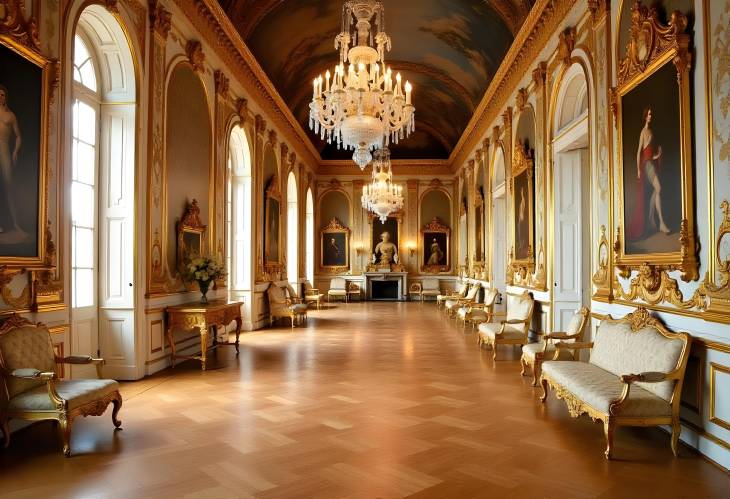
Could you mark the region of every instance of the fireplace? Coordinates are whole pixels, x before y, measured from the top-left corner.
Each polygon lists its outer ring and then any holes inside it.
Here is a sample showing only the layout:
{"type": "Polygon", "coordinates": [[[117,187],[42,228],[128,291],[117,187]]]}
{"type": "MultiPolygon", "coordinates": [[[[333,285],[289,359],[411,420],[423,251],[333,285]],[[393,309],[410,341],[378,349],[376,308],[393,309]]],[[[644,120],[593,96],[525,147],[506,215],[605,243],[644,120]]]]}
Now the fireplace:
{"type": "Polygon", "coordinates": [[[399,280],[371,280],[371,300],[394,301],[399,300],[399,280]]]}

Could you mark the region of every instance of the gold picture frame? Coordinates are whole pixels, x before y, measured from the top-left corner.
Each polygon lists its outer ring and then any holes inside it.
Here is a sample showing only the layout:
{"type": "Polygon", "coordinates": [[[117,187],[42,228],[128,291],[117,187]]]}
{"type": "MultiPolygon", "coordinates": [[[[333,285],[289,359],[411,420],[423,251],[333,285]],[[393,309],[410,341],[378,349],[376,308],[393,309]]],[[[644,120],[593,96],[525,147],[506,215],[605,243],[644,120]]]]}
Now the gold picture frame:
{"type": "Polygon", "coordinates": [[[451,229],[442,222],[438,217],[434,217],[431,221],[423,226],[420,231],[421,238],[420,251],[420,269],[422,274],[432,274],[447,273],[451,271],[451,229]],[[438,250],[433,246],[437,244],[438,250]],[[439,255],[439,251],[444,254],[439,255]],[[439,263],[434,262],[438,259],[439,263]]]}
{"type": "MultiPolygon", "coordinates": [[[[3,231],[5,241],[0,241],[0,267],[5,269],[48,270],[54,265],[47,253],[48,157],[49,111],[54,87],[58,84],[57,63],[40,54],[33,33],[25,31],[27,23],[20,12],[10,11],[0,26],[0,49],[3,62],[0,80],[8,107],[15,115],[22,139],[21,147],[14,170],[17,175],[24,175],[26,186],[34,191],[36,213],[24,220],[16,210],[15,217],[9,224],[17,227],[3,231]],[[17,103],[24,100],[30,101],[31,110],[23,106],[30,102],[17,103]],[[12,71],[11,65],[17,67],[20,71],[12,71]],[[19,81],[11,81],[14,75],[19,81]],[[37,177],[28,179],[28,174],[37,177]],[[8,22],[16,22],[13,27],[8,22]],[[33,121],[29,126],[27,121],[33,121]]],[[[8,198],[6,206],[0,206],[3,212],[11,212],[10,205],[18,202],[8,198]]],[[[13,191],[22,193],[22,187],[12,186],[13,191]]],[[[0,195],[5,198],[5,193],[0,189],[0,195]]]]}
{"type": "Polygon", "coordinates": [[[183,275],[185,266],[193,259],[205,255],[205,245],[207,225],[203,224],[200,219],[200,209],[197,200],[193,199],[187,206],[184,214],[177,225],[177,263],[178,271],[183,275]]]}
{"type": "Polygon", "coordinates": [[[510,250],[508,270],[511,274],[518,273],[523,281],[527,275],[533,273],[535,268],[534,237],[534,206],[535,200],[534,177],[534,160],[528,145],[518,142],[514,148],[512,164],[508,183],[512,206],[512,238],[513,244],[510,250]]]}
{"type": "Polygon", "coordinates": [[[484,217],[485,208],[483,188],[481,186],[477,185],[475,189],[475,255],[474,266],[483,266],[485,261],[485,215],[484,217]]]}
{"type": "Polygon", "coordinates": [[[265,223],[264,232],[264,261],[265,271],[269,273],[275,272],[281,269],[282,264],[281,245],[281,196],[278,175],[274,175],[267,186],[265,193],[265,208],[264,219],[265,223]]]}
{"type": "Polygon", "coordinates": [[[320,230],[320,267],[323,272],[329,274],[341,274],[347,272],[350,267],[350,229],[342,225],[337,218],[333,218],[328,224],[320,230]]]}
{"type": "Polygon", "coordinates": [[[679,12],[672,13],[668,25],[661,23],[656,8],[649,8],[636,1],[632,7],[630,35],[624,59],[619,62],[617,87],[614,93],[613,109],[618,129],[619,215],[614,250],[621,277],[629,277],[632,270],[649,265],[658,271],[680,270],[684,281],[699,279],[694,208],[690,116],[690,90],[689,73],[691,57],[689,49],[690,36],[685,33],[688,18],[679,12]],[[680,191],[682,199],[679,206],[662,203],[659,193],[662,189],[666,192],[680,191]]]}

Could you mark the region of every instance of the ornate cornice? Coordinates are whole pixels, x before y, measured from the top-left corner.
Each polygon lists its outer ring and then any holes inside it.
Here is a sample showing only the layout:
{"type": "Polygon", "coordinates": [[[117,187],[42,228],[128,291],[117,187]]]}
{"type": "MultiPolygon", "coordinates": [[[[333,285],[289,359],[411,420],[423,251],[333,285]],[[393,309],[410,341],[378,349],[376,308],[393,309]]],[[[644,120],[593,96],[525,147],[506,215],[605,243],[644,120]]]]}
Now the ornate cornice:
{"type": "Polygon", "coordinates": [[[535,59],[543,48],[548,45],[553,33],[576,3],[571,0],[538,0],[527,17],[471,119],[450,157],[451,165],[460,165],[464,163],[473,150],[503,109],[525,73],[535,64],[535,59]]]}
{"type": "Polygon", "coordinates": [[[204,72],[205,56],[202,48],[202,44],[196,40],[189,40],[186,45],[186,53],[194,71],[199,72],[204,72]]]}
{"type": "Polygon", "coordinates": [[[163,39],[168,37],[171,27],[171,13],[165,9],[163,5],[156,0],[150,0],[149,4],[150,20],[150,28],[153,33],[163,39]]]}

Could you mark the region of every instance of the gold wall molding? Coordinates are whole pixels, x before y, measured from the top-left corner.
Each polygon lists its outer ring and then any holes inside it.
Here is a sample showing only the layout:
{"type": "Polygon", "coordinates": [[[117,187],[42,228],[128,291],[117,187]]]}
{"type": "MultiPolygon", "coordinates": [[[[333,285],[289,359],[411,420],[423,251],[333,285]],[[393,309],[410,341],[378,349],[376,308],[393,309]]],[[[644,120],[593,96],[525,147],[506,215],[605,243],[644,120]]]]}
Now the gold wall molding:
{"type": "Polygon", "coordinates": [[[13,39],[19,44],[39,53],[41,48],[40,44],[38,26],[38,20],[33,17],[26,18],[24,11],[24,2],[17,0],[6,0],[0,7],[0,36],[7,36],[13,39]]]}

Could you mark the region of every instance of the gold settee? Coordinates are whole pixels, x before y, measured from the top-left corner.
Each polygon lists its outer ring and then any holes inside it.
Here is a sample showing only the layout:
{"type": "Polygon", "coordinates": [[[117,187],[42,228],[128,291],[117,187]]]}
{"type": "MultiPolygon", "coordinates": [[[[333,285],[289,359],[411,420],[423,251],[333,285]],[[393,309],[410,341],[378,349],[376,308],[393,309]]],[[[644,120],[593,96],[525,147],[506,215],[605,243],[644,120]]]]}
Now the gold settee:
{"type": "Polygon", "coordinates": [[[581,342],[589,320],[590,311],[587,307],[583,307],[576,311],[568,325],[565,332],[537,333],[543,338],[539,341],[534,343],[530,343],[522,347],[522,355],[520,360],[522,367],[521,375],[525,375],[528,368],[531,369],[533,376],[532,386],[536,386],[538,381],[542,362],[546,360],[574,360],[572,352],[567,349],[563,349],[558,353],[556,345],[558,341],[565,342],[581,342]]]}
{"type": "Polygon", "coordinates": [[[8,447],[10,438],[9,420],[18,419],[34,421],[51,420],[58,421],[64,455],[70,456],[70,439],[73,420],[79,416],[102,416],[109,404],[113,404],[112,421],[118,430],[122,423],[117,417],[122,404],[122,399],[117,381],[105,379],[88,379],[59,380],[56,372],[57,364],[95,364],[100,378],[104,360],[84,356],[56,357],[48,329],[42,324],[35,324],[15,314],[0,325],[0,368],[2,372],[2,386],[0,390],[0,425],[5,436],[4,446],[8,447]]]}
{"type": "Polygon", "coordinates": [[[679,415],[682,384],[688,359],[691,340],[689,334],[671,332],[657,319],[651,316],[645,308],[639,308],[618,321],[608,317],[602,321],[592,342],[557,343],[557,349],[590,350],[589,362],[571,361],[547,361],[542,364],[541,382],[543,390],[542,401],[546,402],[549,387],[553,389],[557,397],[565,401],[571,416],[576,417],[584,413],[593,419],[603,421],[606,440],[605,457],[612,458],[614,432],[617,426],[643,426],[668,425],[672,427],[671,448],[676,457],[681,429],[679,415]]]}

